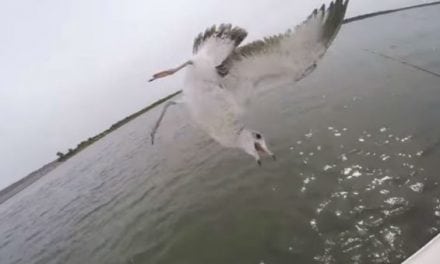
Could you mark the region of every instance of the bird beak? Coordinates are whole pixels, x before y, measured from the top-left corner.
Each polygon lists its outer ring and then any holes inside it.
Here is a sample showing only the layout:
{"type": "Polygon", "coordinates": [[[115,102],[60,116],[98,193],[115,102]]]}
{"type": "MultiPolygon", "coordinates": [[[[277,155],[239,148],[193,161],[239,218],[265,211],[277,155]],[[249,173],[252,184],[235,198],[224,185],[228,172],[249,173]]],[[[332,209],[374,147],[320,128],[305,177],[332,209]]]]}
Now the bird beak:
{"type": "MultiPolygon", "coordinates": [[[[264,142],[261,145],[259,142],[255,142],[254,146],[259,156],[264,155],[269,155],[275,162],[276,158],[275,154],[270,151],[264,142]]],[[[258,159],[257,160],[257,164],[258,162],[260,166],[261,165],[261,161],[258,159]]]]}
{"type": "Polygon", "coordinates": [[[276,160],[275,154],[272,153],[266,145],[265,143],[261,144],[257,142],[255,142],[255,151],[256,149],[258,153],[262,154],[266,154],[270,156],[275,160],[276,160]]]}

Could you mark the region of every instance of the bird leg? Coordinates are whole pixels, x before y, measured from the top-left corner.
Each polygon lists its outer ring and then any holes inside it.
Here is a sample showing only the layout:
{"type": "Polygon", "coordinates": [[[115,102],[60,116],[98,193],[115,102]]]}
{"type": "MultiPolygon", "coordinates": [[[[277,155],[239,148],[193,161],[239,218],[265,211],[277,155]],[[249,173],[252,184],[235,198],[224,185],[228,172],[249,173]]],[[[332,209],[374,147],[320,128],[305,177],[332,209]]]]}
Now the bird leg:
{"type": "Polygon", "coordinates": [[[159,73],[154,74],[152,78],[148,80],[151,82],[157,79],[166,77],[175,73],[187,66],[190,65],[194,64],[193,63],[192,61],[188,61],[176,68],[171,69],[159,72],[159,73]]]}
{"type": "Polygon", "coordinates": [[[154,142],[155,135],[166,113],[168,108],[173,105],[175,105],[181,103],[180,101],[168,101],[164,106],[161,113],[152,130],[150,134],[151,138],[151,143],[153,146],[154,142]]]}

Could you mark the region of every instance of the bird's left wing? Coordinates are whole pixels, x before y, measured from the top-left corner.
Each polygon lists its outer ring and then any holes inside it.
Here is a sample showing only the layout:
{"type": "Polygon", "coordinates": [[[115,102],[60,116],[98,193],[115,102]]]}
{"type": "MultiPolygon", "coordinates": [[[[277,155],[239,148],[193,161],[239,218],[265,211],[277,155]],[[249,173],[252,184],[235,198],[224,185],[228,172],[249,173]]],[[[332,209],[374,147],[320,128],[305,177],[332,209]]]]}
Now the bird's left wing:
{"type": "Polygon", "coordinates": [[[305,22],[296,27],[294,31],[290,30],[283,34],[265,38],[265,39],[252,42],[244,46],[236,48],[216,69],[219,75],[223,76],[223,81],[226,87],[235,88],[233,87],[248,86],[252,88],[266,84],[266,81],[270,81],[281,79],[288,79],[288,81],[297,81],[303,78],[312,71],[316,66],[317,61],[323,56],[338,32],[345,16],[348,0],[336,0],[326,9],[324,4],[319,10],[315,9],[305,22]]]}

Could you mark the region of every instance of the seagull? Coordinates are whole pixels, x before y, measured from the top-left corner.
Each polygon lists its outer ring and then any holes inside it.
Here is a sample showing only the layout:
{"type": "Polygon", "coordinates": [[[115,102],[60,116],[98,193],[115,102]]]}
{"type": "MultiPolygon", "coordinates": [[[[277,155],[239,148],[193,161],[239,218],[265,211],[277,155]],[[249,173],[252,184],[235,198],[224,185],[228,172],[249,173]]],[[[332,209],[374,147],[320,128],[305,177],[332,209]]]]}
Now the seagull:
{"type": "Polygon", "coordinates": [[[150,81],[169,76],[185,68],[186,76],[182,99],[178,101],[168,101],[164,106],[160,115],[151,132],[151,141],[154,145],[155,135],[169,107],[173,105],[184,104],[188,109],[194,123],[220,144],[228,148],[238,148],[255,158],[259,166],[263,155],[271,156],[275,161],[275,155],[270,150],[262,133],[247,127],[242,117],[244,111],[241,99],[251,92],[266,88],[281,80],[290,83],[295,83],[307,76],[317,67],[317,63],[324,55],[339,31],[344,18],[349,0],[335,0],[326,8],[325,3],[320,9],[315,9],[305,21],[293,29],[289,29],[284,33],[271,36],[242,45],[241,44],[247,35],[247,31],[239,27],[234,27],[230,24],[214,25],[198,35],[194,41],[192,58],[181,65],[177,67],[154,74],[150,81]]]}

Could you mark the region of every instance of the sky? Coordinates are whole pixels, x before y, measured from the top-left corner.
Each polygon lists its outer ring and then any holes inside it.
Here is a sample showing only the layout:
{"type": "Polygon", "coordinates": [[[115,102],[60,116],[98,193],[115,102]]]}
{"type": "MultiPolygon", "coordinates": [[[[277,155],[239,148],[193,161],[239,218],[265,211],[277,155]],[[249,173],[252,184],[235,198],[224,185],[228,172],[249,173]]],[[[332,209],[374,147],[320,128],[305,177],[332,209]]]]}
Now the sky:
{"type": "MultiPolygon", "coordinates": [[[[312,10],[329,0],[247,0],[234,1],[216,0],[178,0],[162,1],[140,0],[1,0],[0,8],[0,190],[56,158],[56,152],[73,148],[80,142],[103,131],[124,117],[181,88],[179,76],[152,83],[147,82],[152,73],[175,66],[190,58],[193,38],[208,26],[225,22],[246,28],[249,32],[248,41],[270,34],[282,32],[300,22],[309,15],[312,10]]],[[[350,0],[347,17],[375,11],[429,2],[421,0],[350,0]]]]}

